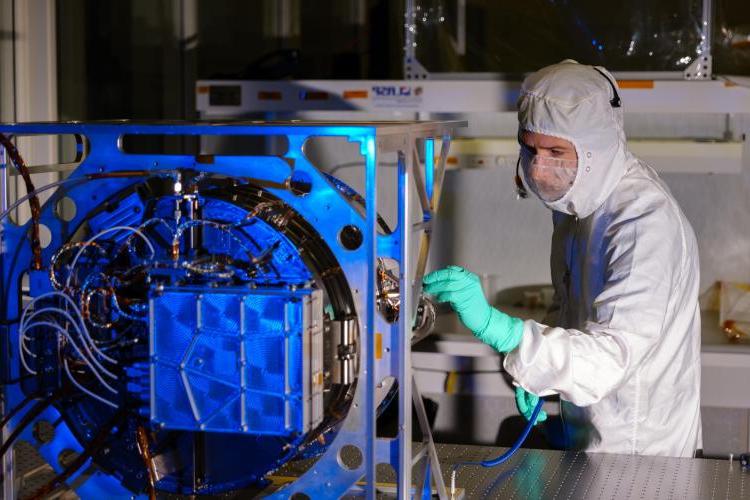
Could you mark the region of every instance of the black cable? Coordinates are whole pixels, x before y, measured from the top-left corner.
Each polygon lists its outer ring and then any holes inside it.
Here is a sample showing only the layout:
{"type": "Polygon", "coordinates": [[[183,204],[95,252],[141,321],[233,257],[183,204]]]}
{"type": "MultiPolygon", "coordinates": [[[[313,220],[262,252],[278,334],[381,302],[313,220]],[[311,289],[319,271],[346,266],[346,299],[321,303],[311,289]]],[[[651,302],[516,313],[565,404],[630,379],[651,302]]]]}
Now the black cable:
{"type": "MultiPolygon", "coordinates": [[[[46,399],[38,402],[26,413],[5,442],[4,441],[0,447],[0,458],[3,457],[8,450],[14,443],[20,434],[43,412],[50,406],[56,402],[62,395],[62,391],[58,390],[51,395],[46,399]]],[[[2,485],[4,480],[4,474],[0,474],[0,485],[2,485]]]]}
{"type": "Polygon", "coordinates": [[[37,397],[33,394],[28,396],[11,410],[3,418],[0,422],[0,430],[2,430],[9,421],[19,412],[31,401],[37,397]]]}
{"type": "Polygon", "coordinates": [[[605,73],[598,68],[594,66],[591,67],[603,77],[605,78],[611,87],[613,92],[613,96],[610,101],[610,103],[613,108],[617,108],[621,107],[621,100],[618,93],[615,85],[611,79],[605,75],[605,73]]]}

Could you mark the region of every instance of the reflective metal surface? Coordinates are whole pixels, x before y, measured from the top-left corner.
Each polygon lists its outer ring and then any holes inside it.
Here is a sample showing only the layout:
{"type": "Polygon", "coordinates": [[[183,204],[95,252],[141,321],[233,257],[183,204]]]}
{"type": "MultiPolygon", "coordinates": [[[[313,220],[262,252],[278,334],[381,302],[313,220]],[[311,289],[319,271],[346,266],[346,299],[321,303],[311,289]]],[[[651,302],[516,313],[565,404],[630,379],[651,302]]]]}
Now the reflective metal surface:
{"type": "MultiPolygon", "coordinates": [[[[741,469],[738,462],[719,460],[617,455],[522,449],[507,463],[494,468],[471,466],[461,467],[457,475],[456,486],[466,489],[466,498],[521,498],[626,499],[635,498],[658,499],[664,498],[691,499],[717,498],[750,499],[750,471],[741,469]]],[[[450,470],[455,463],[472,460],[482,460],[500,455],[504,448],[438,444],[437,448],[446,481],[450,481],[450,470]]]]}
{"type": "MultiPolygon", "coordinates": [[[[461,495],[468,499],[486,498],[577,499],[750,499],[750,471],[742,470],[738,461],[731,462],[724,460],[673,458],[665,457],[615,455],[528,449],[522,449],[507,462],[497,467],[464,466],[459,469],[456,479],[457,499],[461,495]]],[[[504,452],[506,448],[442,444],[435,444],[446,484],[450,485],[452,468],[456,463],[494,458],[504,452]]],[[[279,471],[279,476],[297,476],[305,469],[305,463],[296,463],[279,471]]],[[[378,468],[378,484],[387,485],[395,480],[393,472],[386,468],[378,468]]],[[[415,475],[415,484],[421,484],[421,477],[415,475]]]]}

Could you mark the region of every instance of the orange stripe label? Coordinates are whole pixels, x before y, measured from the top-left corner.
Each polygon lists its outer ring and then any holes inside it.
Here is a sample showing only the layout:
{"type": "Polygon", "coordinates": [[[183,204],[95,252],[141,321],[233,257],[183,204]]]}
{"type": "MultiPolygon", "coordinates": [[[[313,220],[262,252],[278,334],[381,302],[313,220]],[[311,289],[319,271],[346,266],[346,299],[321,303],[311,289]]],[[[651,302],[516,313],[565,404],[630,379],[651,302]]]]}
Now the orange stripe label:
{"type": "Polygon", "coordinates": [[[366,99],[368,96],[368,90],[347,90],[343,92],[343,99],[366,99]]]}
{"type": "Polygon", "coordinates": [[[622,89],[650,89],[654,88],[654,80],[618,80],[618,86],[622,89]]]}

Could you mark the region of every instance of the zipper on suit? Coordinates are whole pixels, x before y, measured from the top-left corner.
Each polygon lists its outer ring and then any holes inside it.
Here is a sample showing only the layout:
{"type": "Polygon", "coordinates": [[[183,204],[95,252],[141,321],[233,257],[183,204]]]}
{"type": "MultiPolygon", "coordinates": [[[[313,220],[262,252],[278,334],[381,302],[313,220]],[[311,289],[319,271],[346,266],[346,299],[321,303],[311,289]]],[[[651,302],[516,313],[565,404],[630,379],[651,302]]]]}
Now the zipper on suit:
{"type": "MultiPolygon", "coordinates": [[[[565,260],[566,269],[563,278],[563,283],[565,287],[566,294],[565,301],[565,309],[561,311],[567,319],[571,293],[571,271],[573,260],[573,252],[577,237],[579,218],[574,215],[573,223],[573,227],[571,231],[571,237],[566,241],[565,260]]],[[[561,419],[561,424],[564,440],[564,447],[569,450],[572,445],[568,431],[568,428],[565,420],[563,400],[559,399],[559,412],[561,419]]]]}
{"type": "Polygon", "coordinates": [[[573,258],[573,251],[576,243],[579,220],[577,216],[574,216],[573,224],[573,228],[571,232],[571,236],[566,243],[566,249],[565,262],[566,266],[565,273],[563,277],[563,281],[566,291],[566,307],[570,300],[571,271],[573,258]]]}

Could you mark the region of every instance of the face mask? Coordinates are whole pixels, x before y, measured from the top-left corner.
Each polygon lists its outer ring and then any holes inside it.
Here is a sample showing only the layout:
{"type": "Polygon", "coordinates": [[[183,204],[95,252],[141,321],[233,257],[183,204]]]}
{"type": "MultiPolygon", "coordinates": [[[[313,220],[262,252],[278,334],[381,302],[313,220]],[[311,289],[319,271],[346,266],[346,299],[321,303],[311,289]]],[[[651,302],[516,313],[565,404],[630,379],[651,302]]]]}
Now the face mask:
{"type": "Polygon", "coordinates": [[[546,202],[552,202],[560,199],[567,193],[575,181],[577,170],[577,159],[566,159],[542,156],[532,154],[524,148],[521,148],[520,162],[526,181],[533,192],[541,199],[546,202]]]}

